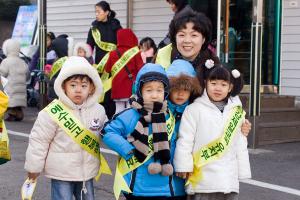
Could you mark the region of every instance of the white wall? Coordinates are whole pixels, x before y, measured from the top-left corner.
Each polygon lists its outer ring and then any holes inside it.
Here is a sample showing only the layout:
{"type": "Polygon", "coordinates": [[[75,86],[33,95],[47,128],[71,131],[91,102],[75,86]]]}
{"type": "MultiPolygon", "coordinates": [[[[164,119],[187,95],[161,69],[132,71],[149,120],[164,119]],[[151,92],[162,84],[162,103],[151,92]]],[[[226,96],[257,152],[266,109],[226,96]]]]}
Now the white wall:
{"type": "Polygon", "coordinates": [[[283,0],[282,20],[281,39],[281,60],[280,81],[281,79],[280,88],[280,93],[283,95],[287,95],[300,96],[300,0],[283,0]]]}
{"type": "MultiPolygon", "coordinates": [[[[57,35],[65,33],[72,37],[77,41],[86,41],[87,35],[92,22],[95,18],[95,12],[94,5],[100,0],[47,0],[47,30],[53,32],[57,35]]],[[[117,13],[117,17],[120,21],[123,27],[126,27],[127,4],[127,0],[111,0],[107,2],[109,2],[112,10],[113,10],[117,13]]]]}

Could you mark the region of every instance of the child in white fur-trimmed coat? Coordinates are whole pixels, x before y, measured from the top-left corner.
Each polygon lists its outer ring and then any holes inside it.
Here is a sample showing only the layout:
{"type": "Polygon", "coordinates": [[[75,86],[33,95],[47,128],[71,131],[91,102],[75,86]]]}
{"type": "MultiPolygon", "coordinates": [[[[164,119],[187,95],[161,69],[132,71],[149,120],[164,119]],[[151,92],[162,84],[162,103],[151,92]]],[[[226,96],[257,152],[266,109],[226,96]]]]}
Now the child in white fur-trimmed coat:
{"type": "MultiPolygon", "coordinates": [[[[188,195],[187,200],[237,200],[239,191],[239,179],[251,178],[251,174],[247,144],[247,138],[241,133],[239,124],[237,125],[235,133],[229,131],[233,137],[227,137],[228,129],[224,133],[224,129],[229,122],[233,113],[237,113],[236,109],[242,105],[237,95],[239,94],[243,86],[243,81],[240,73],[236,70],[230,71],[226,68],[221,66],[214,66],[214,63],[210,63],[212,68],[207,70],[205,74],[205,79],[206,89],[201,97],[198,97],[193,103],[186,107],[181,120],[179,131],[179,136],[176,145],[174,160],[174,165],[177,176],[188,179],[192,177],[196,179],[193,183],[186,186],[186,191],[188,195]],[[201,165],[202,178],[195,173],[199,167],[199,163],[201,165]],[[195,155],[199,156],[202,162],[198,162],[195,155]],[[219,145],[222,142],[229,145],[219,145]]],[[[243,122],[243,117],[241,117],[239,123],[243,122]]]]}

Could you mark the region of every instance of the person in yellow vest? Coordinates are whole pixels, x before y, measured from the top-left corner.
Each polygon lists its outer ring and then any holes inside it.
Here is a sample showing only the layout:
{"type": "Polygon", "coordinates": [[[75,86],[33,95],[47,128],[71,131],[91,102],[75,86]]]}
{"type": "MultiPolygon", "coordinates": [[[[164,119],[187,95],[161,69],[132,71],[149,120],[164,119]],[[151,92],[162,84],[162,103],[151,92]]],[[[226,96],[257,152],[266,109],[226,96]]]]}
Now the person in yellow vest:
{"type": "Polygon", "coordinates": [[[217,200],[237,200],[239,191],[239,180],[244,179],[251,178],[251,174],[249,158],[247,147],[247,139],[240,131],[241,125],[244,119],[245,113],[242,108],[241,102],[237,96],[243,88],[243,80],[239,71],[235,70],[230,71],[226,68],[221,66],[215,66],[211,59],[207,64],[208,69],[205,73],[206,83],[206,89],[201,97],[199,97],[191,104],[187,106],[183,114],[179,130],[179,136],[176,145],[174,160],[175,171],[178,176],[183,178],[187,178],[187,185],[186,190],[189,200],[198,200],[202,199],[217,200]]]}
{"type": "MultiPolygon", "coordinates": [[[[212,26],[210,21],[208,17],[201,13],[191,10],[187,10],[179,15],[175,16],[171,23],[169,28],[169,32],[171,43],[158,51],[155,62],[162,65],[166,69],[170,66],[173,61],[177,59],[183,59],[190,62],[193,66],[197,73],[200,85],[205,85],[204,80],[204,66],[205,62],[209,59],[213,60],[215,64],[220,64],[220,60],[208,47],[211,39],[212,31],[212,26]]],[[[247,119],[242,126],[242,132],[247,135],[251,129],[251,124],[247,119]]]]}
{"type": "Polygon", "coordinates": [[[94,200],[93,178],[97,175],[100,165],[99,157],[97,157],[99,150],[99,134],[104,124],[107,120],[104,109],[98,102],[98,100],[102,92],[102,83],[95,68],[83,57],[72,56],[65,61],[54,84],[54,90],[59,98],[50,103],[46,108],[39,112],[38,116],[30,134],[28,147],[26,152],[25,169],[28,173],[29,179],[36,180],[40,173],[44,171],[46,177],[51,178],[51,199],[56,200],[68,200],[74,198],[79,199],[94,200]]]}
{"type": "Polygon", "coordinates": [[[96,50],[95,55],[95,63],[98,64],[102,58],[106,55],[106,53],[111,51],[115,49],[116,48],[117,38],[116,34],[118,30],[122,28],[119,20],[115,18],[116,14],[114,10],[111,10],[110,5],[108,2],[104,1],[99,1],[95,6],[95,10],[96,18],[97,19],[92,22],[91,27],[88,33],[87,42],[92,48],[96,50]]]}

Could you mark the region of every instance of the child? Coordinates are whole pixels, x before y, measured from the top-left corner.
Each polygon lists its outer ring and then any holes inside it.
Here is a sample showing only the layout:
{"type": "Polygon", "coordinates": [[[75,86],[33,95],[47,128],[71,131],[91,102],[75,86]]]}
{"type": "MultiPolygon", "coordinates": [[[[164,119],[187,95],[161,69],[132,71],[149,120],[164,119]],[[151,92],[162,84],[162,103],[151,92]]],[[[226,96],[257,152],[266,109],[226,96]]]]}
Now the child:
{"type": "Polygon", "coordinates": [[[117,49],[109,53],[109,57],[105,65],[105,71],[111,74],[112,78],[111,97],[115,104],[115,112],[111,113],[112,110],[109,108],[114,107],[108,105],[104,102],[108,117],[111,118],[113,114],[118,113],[122,111],[129,106],[128,100],[132,94],[132,87],[138,72],[142,67],[143,63],[138,46],[138,40],[134,32],[130,29],[121,29],[117,31],[117,49]]]}
{"type": "Polygon", "coordinates": [[[91,46],[84,42],[79,42],[75,44],[73,54],[74,56],[78,56],[83,57],[88,60],[91,65],[94,64],[92,55],[92,51],[91,46]]]}
{"type": "Polygon", "coordinates": [[[141,52],[141,56],[143,60],[144,63],[151,63],[153,58],[157,51],[157,48],[155,43],[153,39],[149,37],[146,37],[142,39],[139,44],[141,52]]]}
{"type": "MultiPolygon", "coordinates": [[[[102,92],[102,83],[95,68],[90,65],[84,58],[73,56],[66,60],[54,84],[54,88],[61,104],[70,109],[68,115],[76,119],[83,124],[87,130],[84,137],[81,141],[76,140],[77,135],[82,136],[80,131],[77,131],[75,137],[71,136],[72,132],[67,131],[53,119],[53,112],[59,113],[60,119],[65,127],[68,122],[73,129],[73,123],[66,120],[63,116],[64,112],[59,107],[51,108],[51,112],[46,108],[40,112],[31,132],[28,147],[26,154],[25,168],[28,173],[29,179],[35,180],[43,170],[45,172],[45,176],[51,179],[51,199],[56,200],[69,200],[74,195],[77,200],[81,199],[81,194],[83,199],[90,200],[94,199],[93,180],[99,169],[99,160],[89,152],[83,149],[81,143],[93,145],[86,139],[94,137],[98,137],[99,133],[107,119],[104,109],[97,101],[102,92]]],[[[95,152],[99,150],[95,144],[95,152]]]]}
{"type": "Polygon", "coordinates": [[[19,56],[20,48],[20,44],[17,40],[13,39],[9,39],[4,42],[3,47],[3,51],[7,57],[2,62],[0,66],[0,74],[8,80],[5,90],[10,99],[8,109],[7,111],[8,117],[4,120],[9,121],[20,121],[24,118],[23,107],[27,107],[26,79],[29,78],[29,74],[28,65],[19,56]]]}
{"type": "MultiPolygon", "coordinates": [[[[133,98],[131,102],[131,108],[124,111],[114,116],[113,120],[108,123],[102,131],[103,142],[119,154],[126,163],[130,163],[141,164],[122,174],[126,182],[132,193],[125,193],[126,200],[147,200],[145,199],[157,200],[178,199],[174,196],[184,196],[184,191],[177,186],[181,183],[176,183],[180,179],[173,179],[173,168],[171,164],[171,155],[174,150],[173,146],[176,138],[173,136],[175,125],[175,118],[168,112],[166,99],[169,93],[169,82],[165,71],[160,65],[149,63],[144,65],[137,75],[136,81],[134,85],[137,99],[133,98]],[[150,158],[147,157],[150,149],[153,154],[150,158]]],[[[120,165],[117,169],[125,166],[120,165]]],[[[134,165],[129,164],[129,167],[134,165]]]]}
{"type": "MultiPolygon", "coordinates": [[[[176,122],[175,129],[173,136],[175,141],[177,140],[179,127],[182,115],[185,108],[189,104],[197,97],[202,93],[202,88],[196,76],[196,73],[192,65],[188,62],[184,60],[179,59],[174,61],[166,71],[170,82],[170,93],[168,103],[168,107],[171,112],[175,118],[176,122]]],[[[174,181],[176,190],[181,191],[177,193],[183,197],[181,197],[183,200],[184,188],[185,180],[176,176],[173,176],[174,181]]],[[[171,160],[173,160],[175,151],[176,144],[174,143],[171,147],[171,160]]]]}
{"type": "Polygon", "coordinates": [[[193,200],[203,199],[214,200],[225,199],[227,200],[238,199],[239,185],[239,180],[251,177],[250,165],[247,147],[247,139],[240,131],[240,127],[243,120],[241,108],[241,103],[237,95],[239,94],[243,86],[243,82],[240,73],[236,70],[230,71],[224,67],[219,66],[215,66],[213,62],[207,63],[206,66],[214,67],[206,73],[206,89],[201,97],[197,98],[192,104],[186,107],[182,119],[179,130],[179,137],[177,141],[174,160],[174,165],[178,176],[184,178],[189,178],[189,183],[186,189],[188,195],[188,199],[193,200]],[[239,116],[238,120],[233,121],[232,116],[239,116]],[[231,124],[236,124],[236,126],[232,128],[231,124]],[[230,128],[224,128],[228,126],[230,121],[230,128]],[[198,174],[202,173],[202,177],[198,174]]]}

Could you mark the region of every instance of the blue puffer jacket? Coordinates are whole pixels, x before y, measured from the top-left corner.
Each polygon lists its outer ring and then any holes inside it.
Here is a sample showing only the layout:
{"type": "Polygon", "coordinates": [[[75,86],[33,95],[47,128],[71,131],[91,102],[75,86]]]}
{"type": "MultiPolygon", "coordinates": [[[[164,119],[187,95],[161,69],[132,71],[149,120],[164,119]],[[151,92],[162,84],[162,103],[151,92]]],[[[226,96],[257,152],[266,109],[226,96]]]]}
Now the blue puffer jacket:
{"type": "MultiPolygon", "coordinates": [[[[132,191],[134,196],[150,197],[157,196],[164,196],[168,197],[173,196],[181,196],[185,195],[184,186],[184,181],[174,175],[172,176],[163,176],[159,174],[152,175],[148,173],[148,165],[155,160],[151,158],[139,167],[133,171],[125,175],[124,178],[132,191]]],[[[110,148],[115,151],[126,160],[133,156],[129,152],[133,150],[134,146],[126,140],[127,136],[133,132],[138,121],[141,115],[134,109],[128,109],[115,116],[113,120],[106,124],[106,125],[102,131],[103,135],[103,142],[110,148]]],[[[177,136],[178,131],[174,131],[174,132],[170,141],[171,161],[174,155],[177,136]]],[[[137,77],[136,85],[136,91],[139,92],[139,79],[140,75],[148,71],[143,67],[140,71],[137,77]]],[[[153,127],[149,126],[149,134],[153,133],[152,132],[152,128],[153,127]]],[[[169,117],[169,113],[166,117],[166,121],[169,117]]],[[[178,125],[176,125],[176,129],[178,130],[178,125]]],[[[153,67],[151,71],[154,69],[153,67]]]]}

